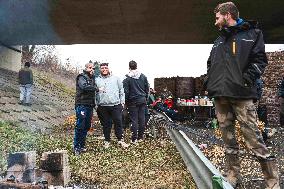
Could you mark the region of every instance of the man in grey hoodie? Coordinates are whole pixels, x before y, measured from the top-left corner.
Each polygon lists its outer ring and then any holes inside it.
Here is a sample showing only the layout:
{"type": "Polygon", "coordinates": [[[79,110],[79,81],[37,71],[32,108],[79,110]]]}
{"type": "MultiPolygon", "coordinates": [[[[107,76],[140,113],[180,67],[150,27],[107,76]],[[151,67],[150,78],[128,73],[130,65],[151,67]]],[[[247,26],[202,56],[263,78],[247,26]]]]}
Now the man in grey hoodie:
{"type": "Polygon", "coordinates": [[[137,63],[133,60],[129,62],[129,70],[130,70],[123,82],[123,88],[124,86],[126,104],[129,112],[129,116],[132,124],[131,128],[132,134],[132,143],[137,145],[137,141],[143,140],[144,131],[145,129],[145,111],[147,100],[149,93],[149,84],[146,76],[138,71],[137,68],[137,63]]]}
{"type": "Polygon", "coordinates": [[[129,145],[124,142],[123,139],[122,116],[122,112],[125,102],[125,96],[124,92],[123,85],[119,78],[110,74],[108,63],[100,63],[100,70],[101,74],[96,80],[96,84],[98,88],[97,99],[97,103],[98,107],[97,111],[100,116],[100,120],[103,127],[103,132],[105,139],[104,147],[107,148],[110,146],[110,137],[112,125],[112,120],[114,124],[115,133],[118,140],[118,144],[123,148],[127,148],[129,145]]]}

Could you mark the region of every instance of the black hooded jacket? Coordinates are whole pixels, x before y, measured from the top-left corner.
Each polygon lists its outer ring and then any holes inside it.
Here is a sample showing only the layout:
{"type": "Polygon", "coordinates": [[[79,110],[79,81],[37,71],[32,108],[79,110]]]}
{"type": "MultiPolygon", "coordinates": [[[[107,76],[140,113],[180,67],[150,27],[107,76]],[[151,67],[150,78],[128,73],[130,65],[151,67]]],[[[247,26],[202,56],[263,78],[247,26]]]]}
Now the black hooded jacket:
{"type": "Polygon", "coordinates": [[[19,80],[19,83],[20,85],[33,84],[33,74],[32,70],[28,67],[23,67],[25,68],[20,69],[18,76],[19,80]]]}
{"type": "Polygon", "coordinates": [[[126,104],[131,106],[132,105],[146,104],[149,93],[149,84],[147,78],[144,74],[140,73],[136,74],[138,75],[132,76],[126,75],[126,77],[123,81],[123,85],[125,94],[125,100],[126,104]]]}
{"type": "Polygon", "coordinates": [[[204,82],[210,97],[228,97],[240,99],[257,99],[256,81],[262,74],[267,64],[268,64],[265,52],[265,48],[262,31],[256,28],[256,22],[243,21],[241,24],[221,30],[221,34],[214,43],[207,64],[207,80],[204,82]]]}

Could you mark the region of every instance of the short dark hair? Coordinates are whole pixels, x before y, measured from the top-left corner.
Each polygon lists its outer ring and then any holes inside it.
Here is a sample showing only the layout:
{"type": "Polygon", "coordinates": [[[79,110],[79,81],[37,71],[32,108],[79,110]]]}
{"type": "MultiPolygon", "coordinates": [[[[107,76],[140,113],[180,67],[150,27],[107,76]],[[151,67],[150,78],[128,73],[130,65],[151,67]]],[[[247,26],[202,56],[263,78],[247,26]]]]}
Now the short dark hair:
{"type": "Polygon", "coordinates": [[[25,62],[24,66],[26,67],[30,67],[30,62],[25,62]]]}
{"type": "Polygon", "coordinates": [[[137,68],[137,63],[134,61],[132,59],[129,63],[129,68],[132,70],[136,70],[137,68]]]}
{"type": "Polygon", "coordinates": [[[101,62],[100,67],[103,66],[108,66],[109,63],[102,63],[101,62]]]}
{"type": "Polygon", "coordinates": [[[239,18],[239,11],[235,4],[232,2],[226,2],[224,3],[218,4],[214,10],[214,12],[215,14],[219,12],[220,12],[221,15],[226,15],[224,14],[230,13],[233,19],[236,20],[239,18]]]}

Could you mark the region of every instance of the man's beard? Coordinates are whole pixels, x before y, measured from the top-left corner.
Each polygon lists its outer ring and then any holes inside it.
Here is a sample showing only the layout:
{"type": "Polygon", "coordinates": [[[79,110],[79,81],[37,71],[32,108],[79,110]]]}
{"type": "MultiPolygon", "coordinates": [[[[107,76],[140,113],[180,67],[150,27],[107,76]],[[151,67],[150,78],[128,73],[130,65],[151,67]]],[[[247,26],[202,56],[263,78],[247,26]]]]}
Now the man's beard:
{"type": "Polygon", "coordinates": [[[218,24],[219,30],[223,30],[221,29],[228,27],[228,24],[226,23],[228,23],[226,19],[224,17],[222,21],[222,22],[218,24]]]}
{"type": "Polygon", "coordinates": [[[109,72],[108,72],[105,74],[101,72],[102,77],[103,76],[105,76],[109,75],[109,72]]]}
{"type": "Polygon", "coordinates": [[[87,72],[87,74],[90,78],[91,77],[93,76],[94,75],[90,73],[92,72],[87,72]]]}

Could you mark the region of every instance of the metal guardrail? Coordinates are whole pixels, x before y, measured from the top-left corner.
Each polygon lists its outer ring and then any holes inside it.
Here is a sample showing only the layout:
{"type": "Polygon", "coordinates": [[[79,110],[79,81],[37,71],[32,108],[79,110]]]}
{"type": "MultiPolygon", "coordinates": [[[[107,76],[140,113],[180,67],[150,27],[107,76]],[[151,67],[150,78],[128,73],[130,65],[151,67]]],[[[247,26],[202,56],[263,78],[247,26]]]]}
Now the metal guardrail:
{"type": "Polygon", "coordinates": [[[172,140],[175,144],[183,159],[187,168],[190,172],[196,184],[199,189],[213,189],[212,179],[214,175],[215,176],[219,177],[222,179],[223,189],[233,189],[233,188],[229,183],[225,181],[223,176],[195,145],[187,136],[183,131],[181,131],[170,129],[167,128],[167,131],[172,140]]]}
{"type": "MultiPolygon", "coordinates": [[[[215,189],[213,186],[213,178],[214,176],[221,179],[221,184],[223,185],[217,188],[229,189],[233,189],[233,188],[225,179],[222,175],[215,167],[194,144],[183,131],[166,127],[167,132],[172,140],[175,144],[183,159],[188,170],[191,174],[196,184],[199,189],[215,189]]],[[[161,115],[169,121],[169,122],[173,124],[172,120],[164,113],[160,112],[156,112],[154,113],[163,114],[161,115]]]]}

